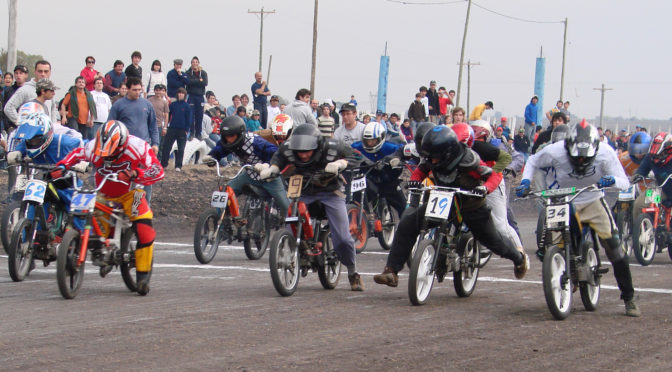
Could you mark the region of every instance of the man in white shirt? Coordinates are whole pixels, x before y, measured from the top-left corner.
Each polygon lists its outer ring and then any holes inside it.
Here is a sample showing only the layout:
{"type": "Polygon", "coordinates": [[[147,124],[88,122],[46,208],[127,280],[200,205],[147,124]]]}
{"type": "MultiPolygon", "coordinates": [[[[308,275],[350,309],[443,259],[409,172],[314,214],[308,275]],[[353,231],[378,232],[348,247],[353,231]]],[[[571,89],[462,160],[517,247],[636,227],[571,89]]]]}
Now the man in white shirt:
{"type": "Polygon", "coordinates": [[[333,138],[336,140],[345,142],[349,146],[355,142],[362,141],[362,136],[365,126],[363,123],[357,121],[357,114],[356,107],[350,103],[342,104],[340,111],[343,123],[335,130],[333,138]]]}
{"type": "Polygon", "coordinates": [[[94,121],[93,132],[95,138],[95,133],[97,133],[99,129],[107,120],[108,115],[111,107],[111,102],[108,94],[103,91],[104,83],[104,79],[101,77],[96,77],[94,80],[94,89],[91,93],[96,106],[96,117],[94,121]]]}

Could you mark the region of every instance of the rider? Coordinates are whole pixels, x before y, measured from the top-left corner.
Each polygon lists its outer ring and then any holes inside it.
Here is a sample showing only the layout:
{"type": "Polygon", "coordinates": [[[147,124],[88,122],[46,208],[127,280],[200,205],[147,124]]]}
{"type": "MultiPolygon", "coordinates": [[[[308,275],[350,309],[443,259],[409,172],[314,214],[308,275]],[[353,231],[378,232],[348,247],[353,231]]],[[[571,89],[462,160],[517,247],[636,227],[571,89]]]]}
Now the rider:
{"type": "MultiPolygon", "coordinates": [[[[651,142],[651,138],[646,132],[640,131],[632,135],[627,146],[627,150],[620,154],[620,161],[627,175],[631,177],[635,176],[649,150],[651,142]]],[[[642,209],[645,205],[645,187],[642,183],[640,186],[640,192],[633,206],[633,221],[640,214],[642,209]]],[[[654,169],[654,175],[655,173],[655,167],[646,166],[654,169]]],[[[664,178],[659,181],[664,183],[664,178]]]]}
{"type": "MultiPolygon", "coordinates": [[[[647,155],[642,160],[638,168],[632,178],[633,183],[641,181],[652,171],[658,185],[662,184],[672,172],[672,142],[672,134],[665,132],[660,132],[654,137],[647,155]]],[[[672,180],[663,185],[661,198],[665,205],[669,205],[672,195],[672,180]]],[[[635,213],[640,213],[645,204],[645,193],[640,193],[634,204],[635,213]]],[[[668,236],[668,241],[672,241],[672,237],[668,236]]],[[[634,157],[633,161],[638,158],[634,157]]]]}
{"type": "MultiPolygon", "coordinates": [[[[91,162],[94,167],[96,185],[100,184],[108,174],[116,174],[119,182],[108,180],[99,192],[97,197],[102,203],[114,202],[122,205],[125,213],[129,218],[137,232],[138,240],[135,253],[136,265],[137,293],[143,296],[150,292],[149,283],[152,267],[153,245],[156,233],[152,225],[153,213],[146,200],[144,190],[137,188],[132,188],[131,184],[150,185],[164,178],[164,172],[154,152],[146,141],[129,134],[125,125],[121,121],[111,120],[99,128],[94,141],[89,142],[86,146],[75,149],[62,160],[57,163],[67,169],[71,167],[77,167],[82,161],[91,162]]],[[[101,275],[107,274],[102,271],[101,267],[101,275]]]]}
{"type": "MultiPolygon", "coordinates": [[[[629,188],[629,182],[619,162],[615,151],[608,146],[601,146],[597,129],[584,119],[581,123],[571,127],[569,135],[564,141],[549,145],[528,158],[521,183],[516,190],[519,197],[524,196],[530,192],[530,180],[537,168],[554,167],[556,171],[556,177],[559,187],[583,187],[597,184],[602,188],[616,184],[619,189],[629,188]]],[[[612,264],[616,280],[626,307],[626,315],[636,317],[641,314],[634,300],[634,290],[628,260],[620,246],[619,231],[601,190],[583,192],[574,199],[573,208],[581,223],[588,223],[597,234],[607,256],[612,264]]],[[[542,251],[537,254],[544,256],[542,251]]]]}
{"type": "Polygon", "coordinates": [[[360,275],[357,273],[354,242],[350,234],[345,202],[345,196],[342,191],[344,182],[337,175],[341,172],[351,163],[355,162],[352,149],[342,141],[329,140],[322,136],[317,126],[310,124],[302,124],[295,127],[289,140],[282,144],[277,152],[272,158],[270,167],[260,173],[262,180],[278,174],[281,169],[293,164],[296,168],[296,173],[306,176],[322,171],[326,173],[325,177],[314,177],[302,192],[301,200],[307,204],[319,201],[325,208],[336,253],[341,263],[347,267],[349,282],[353,291],[363,291],[364,287],[360,275]]]}
{"type": "Polygon", "coordinates": [[[215,166],[216,162],[230,154],[237,156],[244,165],[254,165],[254,170],[248,169],[229,181],[229,185],[238,196],[245,185],[250,184],[263,188],[272,196],[276,203],[282,216],[286,216],[289,204],[282,179],[278,178],[263,182],[258,173],[267,168],[273,154],[277,152],[278,148],[258,135],[248,132],[245,123],[241,117],[237,116],[225,117],[220,126],[221,141],[201,160],[209,166],[215,166]]]}
{"type": "Polygon", "coordinates": [[[291,133],[294,123],[292,119],[288,114],[280,114],[276,115],[267,129],[262,129],[254,133],[257,134],[269,142],[277,146],[284,142],[288,138],[291,133]]]}
{"type": "MultiPolygon", "coordinates": [[[[413,173],[408,187],[418,188],[431,170],[434,175],[436,184],[440,186],[455,187],[485,196],[489,189],[482,183],[491,176],[492,170],[486,166],[475,152],[459,141],[454,131],[446,126],[437,126],[423,136],[420,153],[424,159],[413,173]]],[[[478,241],[497,254],[515,262],[514,273],[519,280],[524,277],[529,267],[529,260],[525,252],[518,252],[511,241],[502,237],[495,226],[489,209],[484,198],[462,197],[460,209],[464,222],[478,241]]],[[[398,273],[403,267],[411,252],[420,230],[420,223],[424,215],[427,203],[415,210],[407,213],[401,218],[383,273],[374,276],[374,282],[394,287],[398,285],[398,273]]]]}
{"type": "MultiPolygon", "coordinates": [[[[375,122],[371,122],[366,125],[362,136],[362,140],[352,144],[351,147],[358,151],[371,162],[375,162],[384,159],[384,165],[379,169],[372,170],[369,174],[368,178],[374,182],[381,196],[387,198],[389,204],[397,210],[399,216],[401,216],[406,206],[406,200],[403,193],[399,187],[400,177],[403,169],[398,167],[403,156],[403,150],[404,144],[393,144],[386,140],[386,130],[385,125],[375,122]]],[[[367,187],[367,197],[371,200],[376,200],[378,196],[372,195],[371,189],[367,187]]]]}

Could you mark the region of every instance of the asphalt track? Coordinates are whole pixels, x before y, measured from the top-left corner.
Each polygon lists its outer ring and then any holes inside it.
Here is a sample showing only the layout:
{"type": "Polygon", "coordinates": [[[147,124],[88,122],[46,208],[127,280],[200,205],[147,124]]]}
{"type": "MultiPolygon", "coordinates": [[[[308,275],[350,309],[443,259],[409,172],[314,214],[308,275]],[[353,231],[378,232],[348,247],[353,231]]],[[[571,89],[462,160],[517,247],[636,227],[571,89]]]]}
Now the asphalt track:
{"type": "MultiPolygon", "coordinates": [[[[371,277],[382,270],[387,255],[372,238],[366,251],[356,258],[366,286],[366,292],[351,292],[344,272],[336,290],[323,290],[314,272],[301,279],[296,294],[285,299],[274,291],[268,269],[268,254],[258,261],[249,261],[239,245],[222,248],[210,265],[200,265],[194,257],[190,230],[158,235],[155,251],[155,266],[150,293],[145,298],[127,291],[117,270],[101,279],[95,267],[88,265],[82,289],[75,300],[65,300],[60,297],[55,278],[55,265],[37,268],[23,283],[13,283],[8,275],[6,256],[0,258],[0,370],[14,371],[79,370],[226,370],[237,371],[290,370],[361,371],[405,370],[422,371],[449,370],[669,370],[671,363],[672,262],[665,251],[657,255],[652,266],[631,265],[642,318],[623,317],[624,308],[611,271],[604,276],[599,309],[595,312],[584,311],[578,292],[574,296],[573,314],[565,321],[555,321],[547,309],[541,287],[541,263],[532,257],[532,268],[524,280],[514,280],[511,262],[494,257],[482,271],[472,297],[457,298],[451,280],[435,284],[428,305],[412,307],[407,296],[407,271],[402,272],[398,289],[375,284],[371,277]]],[[[527,252],[532,254],[535,215],[518,216],[527,252]]],[[[171,226],[158,226],[160,231],[169,231],[171,226]]]]}

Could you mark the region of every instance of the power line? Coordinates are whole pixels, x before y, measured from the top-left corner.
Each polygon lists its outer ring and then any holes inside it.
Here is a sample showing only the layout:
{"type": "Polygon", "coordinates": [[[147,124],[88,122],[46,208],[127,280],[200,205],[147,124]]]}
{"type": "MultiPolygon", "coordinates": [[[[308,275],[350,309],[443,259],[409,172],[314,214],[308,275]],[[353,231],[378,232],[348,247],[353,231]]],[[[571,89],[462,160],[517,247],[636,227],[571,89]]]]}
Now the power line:
{"type": "Polygon", "coordinates": [[[511,16],[486,8],[472,1],[473,5],[474,5],[484,10],[503,17],[519,21],[531,23],[553,24],[556,23],[563,23],[566,21],[542,21],[532,20],[511,16]]]}

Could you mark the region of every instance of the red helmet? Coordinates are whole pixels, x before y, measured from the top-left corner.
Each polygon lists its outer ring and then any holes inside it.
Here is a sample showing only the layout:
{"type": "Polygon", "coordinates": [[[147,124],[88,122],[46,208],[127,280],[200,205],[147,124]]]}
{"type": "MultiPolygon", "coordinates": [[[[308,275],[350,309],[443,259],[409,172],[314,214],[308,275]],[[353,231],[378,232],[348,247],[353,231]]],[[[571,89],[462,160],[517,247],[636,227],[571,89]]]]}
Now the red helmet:
{"type": "Polygon", "coordinates": [[[472,147],[474,140],[474,132],[471,126],[465,123],[458,123],[452,125],[451,129],[455,132],[457,136],[459,141],[465,144],[469,147],[472,147]]]}
{"type": "Polygon", "coordinates": [[[655,165],[659,166],[663,166],[669,163],[672,158],[672,135],[666,132],[659,132],[654,138],[652,142],[649,150],[649,154],[651,158],[655,165]]]}
{"type": "Polygon", "coordinates": [[[475,120],[470,123],[474,133],[475,140],[489,142],[491,138],[492,134],[492,127],[487,121],[483,120],[475,120]]]}

